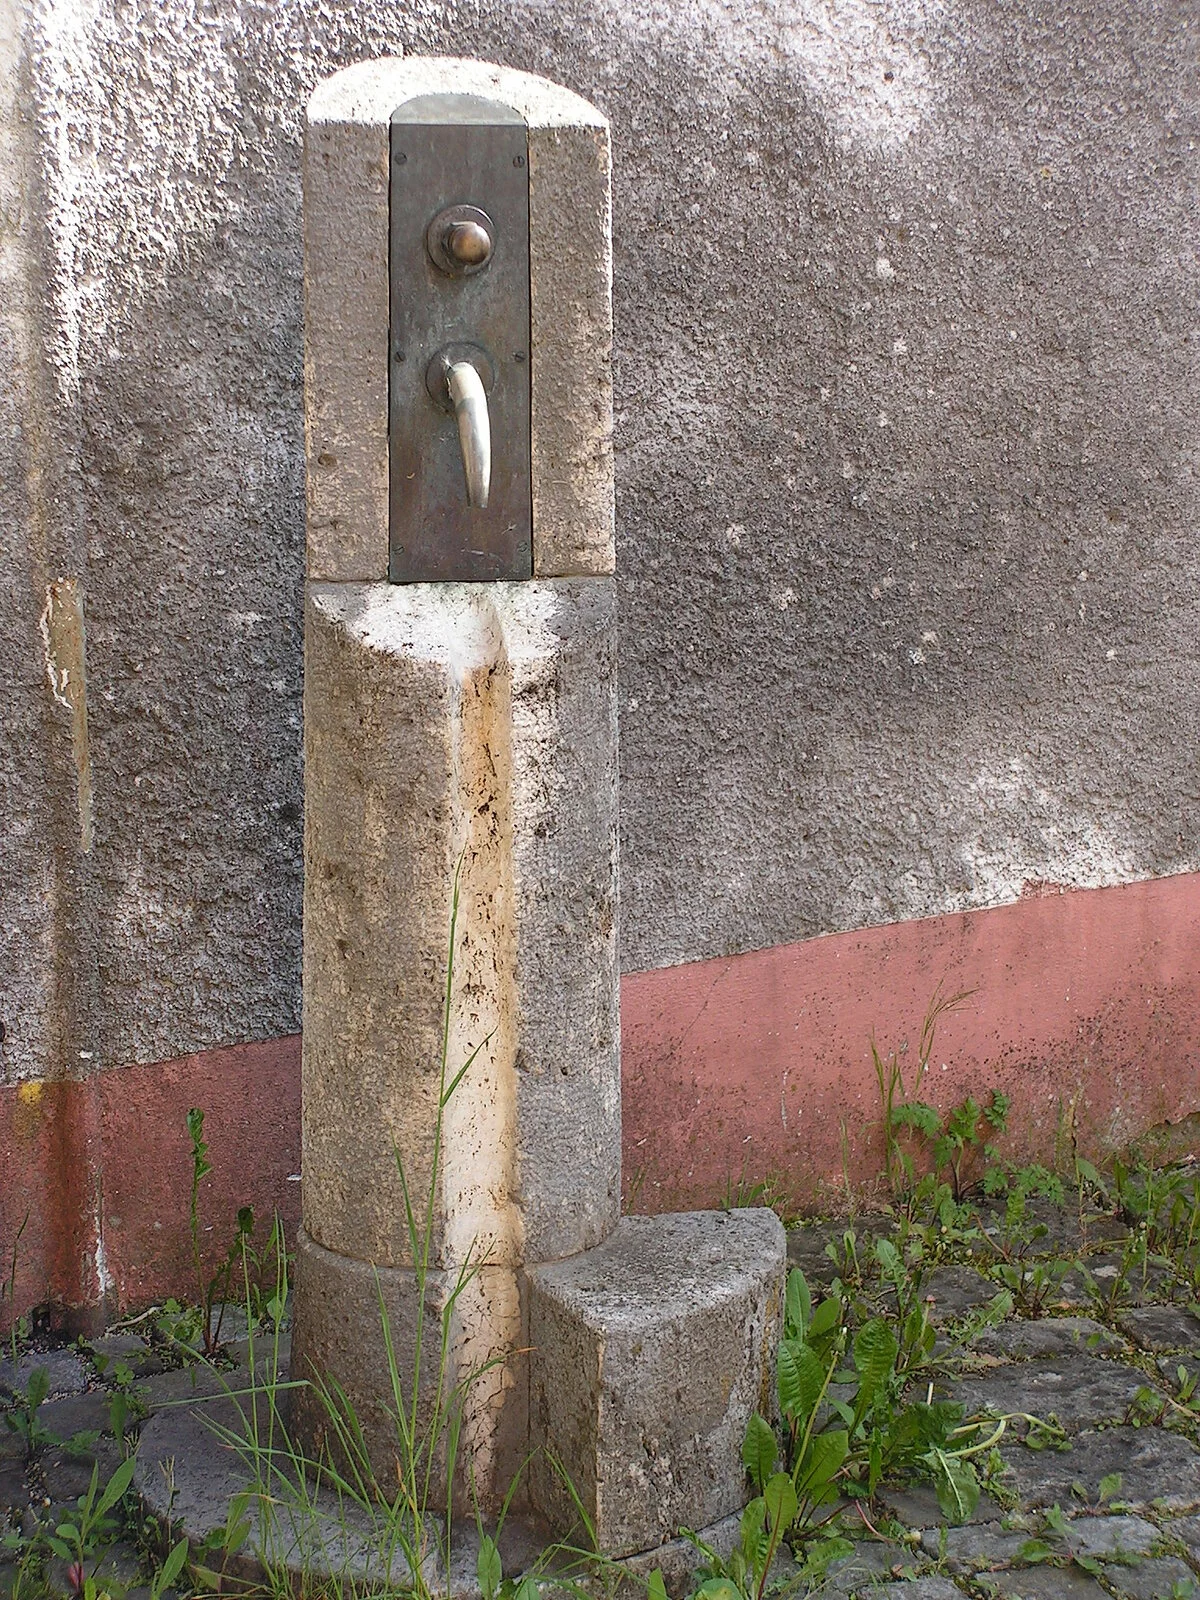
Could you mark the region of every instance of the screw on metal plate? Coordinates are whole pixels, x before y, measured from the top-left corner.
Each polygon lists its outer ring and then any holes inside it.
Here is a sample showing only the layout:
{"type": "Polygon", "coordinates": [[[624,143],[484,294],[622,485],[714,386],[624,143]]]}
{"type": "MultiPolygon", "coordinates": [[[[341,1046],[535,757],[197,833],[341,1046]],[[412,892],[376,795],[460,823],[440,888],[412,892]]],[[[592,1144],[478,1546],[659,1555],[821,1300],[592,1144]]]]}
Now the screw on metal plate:
{"type": "Polygon", "coordinates": [[[514,109],[469,95],[422,96],[401,106],[392,117],[393,158],[402,144],[407,158],[402,176],[394,162],[390,193],[391,363],[389,393],[391,579],[398,582],[524,579],[532,575],[532,502],[530,476],[530,331],[527,128],[514,109]]]}

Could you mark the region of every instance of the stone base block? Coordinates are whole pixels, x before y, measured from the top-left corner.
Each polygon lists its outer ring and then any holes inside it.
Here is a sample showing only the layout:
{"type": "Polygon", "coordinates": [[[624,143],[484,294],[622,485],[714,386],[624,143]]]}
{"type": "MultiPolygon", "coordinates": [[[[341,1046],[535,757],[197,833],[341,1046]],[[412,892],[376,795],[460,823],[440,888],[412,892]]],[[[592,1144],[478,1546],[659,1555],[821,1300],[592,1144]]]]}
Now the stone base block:
{"type": "Polygon", "coordinates": [[[697,1529],[736,1512],[747,1498],[740,1451],[746,1419],[754,1409],[771,1410],[785,1266],[785,1233],[777,1217],[767,1209],[624,1218],[606,1242],[578,1257],[526,1269],[530,1356],[531,1494],[536,1506],[564,1536],[578,1519],[570,1493],[551,1457],[559,1462],[593,1523],[601,1549],[613,1557],[646,1550],[673,1536],[682,1525],[697,1529]]]}
{"type": "MultiPolygon", "coordinates": [[[[399,1448],[394,1365],[403,1406],[411,1417],[415,1390],[417,1431],[427,1437],[439,1380],[444,1400],[456,1385],[465,1384],[455,1503],[466,1514],[478,1503],[486,1508],[501,1500],[523,1457],[527,1430],[526,1387],[519,1288],[512,1267],[482,1266],[463,1278],[456,1272],[430,1270],[426,1275],[423,1313],[419,1307],[416,1274],[408,1268],[380,1268],[325,1250],[301,1230],[297,1239],[295,1309],[290,1373],[310,1386],[293,1392],[291,1415],[293,1436],[313,1460],[327,1447],[340,1457],[336,1430],[318,1389],[340,1390],[360,1426],[376,1478],[388,1492],[394,1492],[399,1448]],[[440,1367],[444,1320],[450,1334],[445,1368],[440,1367]],[[415,1380],[420,1335],[420,1380],[415,1380]]],[[[445,1435],[434,1453],[444,1472],[445,1435]]]]}
{"type": "MultiPolygon", "coordinates": [[[[209,1552],[204,1561],[222,1573],[222,1594],[278,1592],[287,1578],[296,1594],[320,1591],[357,1594],[409,1592],[413,1583],[401,1553],[375,1519],[323,1486],[314,1497],[311,1484],[293,1495],[277,1485],[273,1503],[251,1497],[246,1513],[250,1527],[245,1543],[234,1553],[209,1552]]],[[[225,1529],[232,1497],[254,1487],[249,1466],[222,1441],[215,1428],[239,1431],[239,1416],[232,1402],[218,1401],[192,1407],[173,1405],[153,1416],[140,1433],[134,1483],[144,1505],[174,1537],[187,1537],[195,1549],[211,1542],[225,1529]]],[[[576,1593],[591,1593],[606,1600],[644,1600],[647,1577],[656,1566],[663,1571],[669,1596],[684,1596],[693,1590],[698,1553],[687,1541],[677,1540],[597,1573],[579,1572],[576,1593]]],[[[478,1578],[479,1531],[473,1514],[453,1526],[448,1563],[436,1548],[430,1551],[423,1576],[428,1591],[444,1600],[483,1600],[478,1578]]],[[[539,1519],[510,1512],[501,1529],[486,1525],[498,1540],[505,1576],[516,1584],[527,1571],[544,1574],[548,1531],[539,1519]]],[[[727,1554],[738,1538],[738,1518],[730,1518],[717,1525],[696,1530],[706,1543],[727,1554]]],[[[290,1400],[286,1391],[275,1398],[286,1414],[290,1400]]]]}
{"type": "MultiPolygon", "coordinates": [[[[289,1486],[276,1480],[273,1496],[259,1496],[249,1463],[226,1444],[216,1429],[243,1435],[246,1430],[234,1402],[218,1399],[202,1406],[172,1405],[151,1418],[139,1436],[134,1485],[144,1505],[174,1537],[187,1537],[194,1549],[210,1547],[204,1563],[221,1574],[220,1594],[253,1596],[290,1591],[295,1594],[411,1594],[415,1587],[402,1550],[381,1519],[324,1485],[289,1486]],[[236,1551],[224,1552],[218,1535],[226,1526],[232,1498],[249,1491],[247,1539],[236,1551]]],[[[422,1574],[422,1589],[445,1600],[483,1600],[477,1576],[479,1536],[473,1515],[454,1523],[447,1556],[440,1519],[431,1511],[427,1531],[429,1548],[422,1574]]],[[[518,1577],[538,1560],[545,1542],[545,1530],[533,1520],[513,1514],[497,1535],[506,1575],[518,1577]]],[[[286,1391],[275,1395],[286,1421],[291,1401],[286,1391]]],[[[268,1427],[266,1401],[260,1400],[262,1432],[268,1427]]],[[[241,1412],[250,1410],[245,1395],[240,1397],[241,1412]]],[[[277,1459],[275,1471],[287,1470],[277,1459]]]]}

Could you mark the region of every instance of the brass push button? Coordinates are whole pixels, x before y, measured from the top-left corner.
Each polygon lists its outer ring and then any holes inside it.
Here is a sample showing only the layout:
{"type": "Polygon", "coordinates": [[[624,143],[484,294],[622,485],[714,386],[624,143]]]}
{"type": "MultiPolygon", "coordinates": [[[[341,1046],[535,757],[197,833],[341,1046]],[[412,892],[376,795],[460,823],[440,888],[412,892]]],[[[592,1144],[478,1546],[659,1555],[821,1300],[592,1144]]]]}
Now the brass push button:
{"type": "Polygon", "coordinates": [[[457,205],[439,212],[428,225],[426,243],[430,258],[441,271],[453,276],[467,276],[478,272],[487,266],[493,255],[495,242],[494,226],[490,217],[479,208],[467,205],[457,205]]]}
{"type": "Polygon", "coordinates": [[[452,225],[446,236],[446,253],[461,265],[479,267],[485,265],[492,253],[492,239],[486,228],[476,221],[465,221],[452,225]]]}

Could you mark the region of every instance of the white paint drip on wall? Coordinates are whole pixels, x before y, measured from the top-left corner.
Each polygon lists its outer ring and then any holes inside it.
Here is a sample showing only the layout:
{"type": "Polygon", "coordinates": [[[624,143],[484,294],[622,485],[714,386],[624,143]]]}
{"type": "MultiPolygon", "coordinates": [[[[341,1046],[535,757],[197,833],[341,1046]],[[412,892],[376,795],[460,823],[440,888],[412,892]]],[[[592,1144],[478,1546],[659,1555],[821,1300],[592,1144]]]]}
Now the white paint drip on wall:
{"type": "Polygon", "coordinates": [[[47,677],[54,702],[69,712],[73,707],[67,693],[70,687],[70,667],[59,660],[51,632],[51,621],[54,609],[53,590],[48,590],[45,604],[39,618],[39,630],[42,637],[47,677]]]}
{"type": "Polygon", "coordinates": [[[83,585],[73,576],[55,580],[47,586],[45,604],[39,618],[47,675],[54,702],[68,713],[72,760],[75,766],[81,849],[86,853],[91,850],[93,837],[93,788],[88,731],[83,585]]]}
{"type": "Polygon", "coordinates": [[[101,1300],[117,1285],[108,1265],[102,1230],[102,1219],[98,1205],[96,1223],[97,1229],[97,1240],[95,1256],[95,1279],[98,1296],[101,1300]]]}

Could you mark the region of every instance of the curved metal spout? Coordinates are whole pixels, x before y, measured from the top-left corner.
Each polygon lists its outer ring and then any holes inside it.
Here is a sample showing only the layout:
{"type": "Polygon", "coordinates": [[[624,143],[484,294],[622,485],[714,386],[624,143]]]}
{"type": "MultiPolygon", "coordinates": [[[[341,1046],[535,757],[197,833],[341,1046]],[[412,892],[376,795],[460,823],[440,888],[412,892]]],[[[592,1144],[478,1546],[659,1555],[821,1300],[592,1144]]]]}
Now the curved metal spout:
{"type": "Polygon", "coordinates": [[[491,467],[491,437],[489,412],[484,384],[474,365],[467,361],[456,361],[446,366],[446,384],[455,411],[466,480],[468,503],[481,509],[487,507],[490,489],[491,467]]]}

